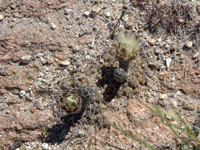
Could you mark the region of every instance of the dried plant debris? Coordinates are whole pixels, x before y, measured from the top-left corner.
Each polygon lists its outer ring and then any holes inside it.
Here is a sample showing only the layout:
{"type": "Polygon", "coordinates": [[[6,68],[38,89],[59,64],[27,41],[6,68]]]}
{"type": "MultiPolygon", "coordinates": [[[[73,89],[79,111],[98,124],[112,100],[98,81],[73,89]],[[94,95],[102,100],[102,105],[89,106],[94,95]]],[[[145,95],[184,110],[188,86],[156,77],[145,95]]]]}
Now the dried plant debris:
{"type": "Polygon", "coordinates": [[[157,28],[162,28],[166,30],[167,32],[172,33],[177,33],[180,27],[184,29],[189,23],[192,19],[191,13],[192,9],[192,6],[189,6],[189,4],[179,1],[177,1],[175,0],[170,3],[164,2],[157,2],[153,1],[151,5],[146,6],[145,10],[146,12],[146,20],[148,28],[151,31],[156,31],[159,29],[157,28]]]}

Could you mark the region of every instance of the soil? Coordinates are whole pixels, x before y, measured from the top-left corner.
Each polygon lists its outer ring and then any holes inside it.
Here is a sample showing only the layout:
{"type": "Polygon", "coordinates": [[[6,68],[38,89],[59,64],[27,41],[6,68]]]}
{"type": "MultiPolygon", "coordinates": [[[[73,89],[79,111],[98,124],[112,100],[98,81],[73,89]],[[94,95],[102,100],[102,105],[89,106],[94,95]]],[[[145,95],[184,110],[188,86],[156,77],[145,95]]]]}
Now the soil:
{"type": "MultiPolygon", "coordinates": [[[[183,144],[174,134],[164,121],[150,111],[147,106],[152,107],[156,106],[174,115],[176,111],[185,121],[200,127],[198,121],[195,122],[200,111],[200,71],[199,67],[200,61],[199,49],[200,27],[200,5],[196,0],[191,1],[187,0],[181,1],[149,0],[61,0],[0,0],[0,110],[0,148],[13,150],[34,149],[120,149],[150,149],[114,128],[110,123],[144,140],[158,149],[170,149],[175,150],[183,144]],[[127,78],[124,82],[116,82],[112,74],[119,65],[114,48],[114,36],[123,31],[134,32],[141,40],[141,50],[136,53],[134,58],[130,63],[126,74],[127,78]],[[94,92],[86,108],[77,114],[68,114],[60,108],[60,99],[67,92],[76,92],[81,86],[90,86],[94,92]]],[[[164,115],[170,122],[184,129],[184,125],[173,117],[164,115]]],[[[189,138],[183,132],[177,131],[183,139],[189,138]]],[[[187,149],[186,145],[181,149],[187,149]]],[[[192,149],[190,144],[188,149],[192,149]]]]}

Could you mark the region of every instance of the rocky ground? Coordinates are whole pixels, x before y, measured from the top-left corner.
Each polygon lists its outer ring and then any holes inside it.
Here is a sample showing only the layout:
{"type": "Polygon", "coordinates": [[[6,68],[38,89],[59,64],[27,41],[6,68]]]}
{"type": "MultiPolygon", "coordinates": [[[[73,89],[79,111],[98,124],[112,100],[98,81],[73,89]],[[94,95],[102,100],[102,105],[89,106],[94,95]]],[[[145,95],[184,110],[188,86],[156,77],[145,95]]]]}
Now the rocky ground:
{"type": "MultiPolygon", "coordinates": [[[[4,150],[42,149],[46,150],[53,149],[149,149],[120,132],[104,122],[106,120],[126,130],[143,139],[159,149],[177,149],[182,144],[165,123],[157,116],[151,113],[139,100],[151,107],[155,104],[164,110],[174,114],[174,109],[179,112],[180,116],[189,123],[194,123],[200,110],[200,83],[199,58],[200,5],[195,0],[189,1],[141,0],[42,0],[0,0],[0,109],[0,148],[4,150]],[[127,30],[135,32],[142,40],[141,46],[142,50],[137,53],[135,58],[131,63],[127,75],[127,80],[123,83],[114,83],[112,75],[113,71],[119,64],[113,52],[114,42],[111,36],[114,28],[124,9],[126,12],[120,21],[116,29],[116,33],[127,30]],[[92,101],[83,114],[67,116],[60,110],[58,101],[64,89],[73,89],[75,83],[77,86],[88,85],[94,90],[92,101]],[[42,132],[47,125],[48,135],[42,132]]],[[[170,116],[165,117],[172,122],[183,127],[181,123],[170,116]]],[[[181,137],[188,138],[183,133],[179,132],[181,137]]]]}

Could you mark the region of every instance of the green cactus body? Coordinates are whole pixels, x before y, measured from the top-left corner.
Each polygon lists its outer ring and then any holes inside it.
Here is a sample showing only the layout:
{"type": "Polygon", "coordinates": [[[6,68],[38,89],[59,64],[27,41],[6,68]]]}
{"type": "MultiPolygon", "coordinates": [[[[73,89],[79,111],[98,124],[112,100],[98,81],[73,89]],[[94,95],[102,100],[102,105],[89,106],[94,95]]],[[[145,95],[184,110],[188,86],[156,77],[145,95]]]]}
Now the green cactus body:
{"type": "Polygon", "coordinates": [[[92,97],[92,90],[91,88],[87,86],[84,86],[80,88],[77,92],[73,91],[70,91],[63,94],[61,99],[60,100],[60,105],[61,109],[65,111],[66,113],[71,114],[76,114],[80,112],[85,109],[88,105],[88,104],[92,97]]]}
{"type": "Polygon", "coordinates": [[[125,81],[127,77],[125,71],[123,69],[119,68],[115,69],[115,70],[113,74],[114,79],[118,82],[124,82],[125,81]]]}
{"type": "Polygon", "coordinates": [[[60,103],[61,109],[65,111],[66,113],[70,114],[74,114],[80,112],[82,104],[82,98],[78,96],[75,92],[70,91],[69,93],[64,93],[61,99],[60,98],[60,103]]]}

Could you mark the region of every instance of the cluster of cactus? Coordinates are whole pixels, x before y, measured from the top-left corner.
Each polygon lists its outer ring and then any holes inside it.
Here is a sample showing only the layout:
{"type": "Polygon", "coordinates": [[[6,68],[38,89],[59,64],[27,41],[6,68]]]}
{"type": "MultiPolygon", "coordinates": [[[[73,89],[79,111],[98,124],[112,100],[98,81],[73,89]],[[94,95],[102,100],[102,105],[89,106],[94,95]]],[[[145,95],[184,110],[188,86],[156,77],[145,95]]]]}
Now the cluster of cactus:
{"type": "MultiPolygon", "coordinates": [[[[116,36],[115,41],[115,55],[117,58],[119,62],[119,68],[115,69],[113,73],[113,77],[115,81],[122,83],[126,81],[127,76],[126,75],[127,70],[128,72],[129,63],[134,59],[135,55],[134,55],[140,48],[140,39],[132,32],[125,31],[125,32],[120,33],[116,36]]],[[[93,92],[92,88],[88,86],[82,86],[77,91],[73,90],[66,92],[61,96],[60,101],[60,108],[68,114],[76,114],[81,112],[82,111],[87,107],[89,103],[92,98],[93,92]]]]}

